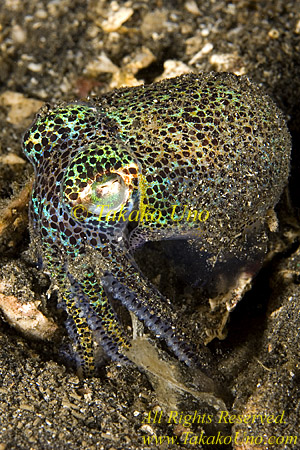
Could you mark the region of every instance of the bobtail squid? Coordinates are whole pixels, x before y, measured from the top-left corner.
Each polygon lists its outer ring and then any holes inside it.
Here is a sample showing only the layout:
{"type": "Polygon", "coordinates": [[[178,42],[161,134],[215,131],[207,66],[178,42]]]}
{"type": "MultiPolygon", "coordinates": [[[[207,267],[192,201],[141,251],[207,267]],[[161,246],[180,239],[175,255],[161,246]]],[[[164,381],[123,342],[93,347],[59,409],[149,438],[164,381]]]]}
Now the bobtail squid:
{"type": "Polygon", "coordinates": [[[96,98],[44,106],[24,136],[24,151],[34,167],[35,177],[30,208],[30,231],[32,243],[45,271],[50,275],[53,289],[57,290],[60,302],[67,312],[66,327],[73,341],[78,365],[86,376],[93,373],[105,354],[117,361],[126,361],[126,351],[132,341],[118,319],[118,304],[130,311],[157,336],[162,338],[178,358],[189,365],[197,358],[178,326],[170,303],[140,271],[134,259],[134,250],[145,242],[169,239],[185,239],[203,258],[207,273],[227,274],[227,282],[217,293],[225,295],[229,286],[241,275],[253,276],[260,266],[266,251],[266,223],[286,184],[289,172],[290,140],[283,116],[272,100],[246,78],[227,74],[205,74],[190,74],[152,84],[117,90],[96,98]]]}

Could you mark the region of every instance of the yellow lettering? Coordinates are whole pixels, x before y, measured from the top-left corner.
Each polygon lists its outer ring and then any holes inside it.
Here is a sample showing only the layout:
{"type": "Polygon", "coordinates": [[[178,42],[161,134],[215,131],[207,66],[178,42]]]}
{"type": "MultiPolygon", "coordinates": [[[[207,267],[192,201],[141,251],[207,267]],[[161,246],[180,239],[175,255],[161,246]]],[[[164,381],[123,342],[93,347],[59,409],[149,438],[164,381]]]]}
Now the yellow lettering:
{"type": "Polygon", "coordinates": [[[196,445],[198,442],[198,437],[196,436],[192,436],[189,441],[189,444],[194,445],[196,445]]]}
{"type": "Polygon", "coordinates": [[[275,443],[275,438],[276,440],[275,436],[271,436],[272,437],[269,437],[268,442],[271,446],[272,445],[275,443]],[[274,438],[274,442],[273,440],[274,438]]]}
{"type": "Polygon", "coordinates": [[[240,433],[241,432],[236,432],[235,434],[234,443],[237,444],[238,444],[238,441],[237,440],[240,433]]]}
{"type": "MultiPolygon", "coordinates": [[[[202,424],[203,423],[209,424],[212,423],[213,416],[212,415],[208,415],[206,420],[204,423],[202,420],[202,424]]],[[[205,417],[205,414],[204,415],[205,417]]]]}
{"type": "Polygon", "coordinates": [[[271,415],[267,417],[267,423],[273,423],[275,419],[274,420],[274,415],[271,415]]]}
{"type": "Polygon", "coordinates": [[[87,218],[88,212],[86,207],[82,205],[78,205],[72,208],[72,213],[75,218],[79,221],[83,221],[87,218]]]}
{"type": "Polygon", "coordinates": [[[186,221],[187,220],[188,222],[190,218],[193,214],[193,221],[196,221],[197,220],[197,216],[198,212],[197,210],[189,210],[187,217],[186,221]]]}
{"type": "Polygon", "coordinates": [[[178,415],[178,412],[176,411],[171,411],[169,416],[168,423],[171,423],[171,419],[173,419],[173,422],[177,424],[179,423],[175,420],[178,415]]]}
{"type": "MultiPolygon", "coordinates": [[[[100,213],[97,220],[100,221],[102,217],[103,211],[105,207],[109,207],[111,205],[101,205],[101,208],[100,213]]],[[[98,205],[97,206],[98,208],[98,205]]]]}
{"type": "Polygon", "coordinates": [[[275,419],[275,423],[285,423],[287,422],[283,419],[284,417],[285,411],[283,410],[282,414],[276,417],[275,419]]]}
{"type": "Polygon", "coordinates": [[[150,424],[151,422],[151,410],[143,420],[142,423],[146,423],[150,424]]]}
{"type": "Polygon", "coordinates": [[[219,423],[225,422],[223,423],[230,423],[226,420],[229,415],[230,414],[226,411],[221,411],[221,415],[218,422],[219,423]]]}
{"type": "Polygon", "coordinates": [[[285,439],[285,443],[288,444],[292,444],[296,445],[297,441],[297,436],[287,436],[285,439]]]}
{"type": "Polygon", "coordinates": [[[247,445],[249,442],[252,446],[255,442],[254,441],[254,438],[255,440],[254,436],[248,436],[246,437],[246,441],[247,445]]]}
{"type": "Polygon", "coordinates": [[[187,444],[188,440],[190,434],[194,434],[190,431],[188,431],[183,433],[182,432],[182,436],[186,435],[184,439],[184,444],[187,444]]]}
{"type": "Polygon", "coordinates": [[[185,427],[186,426],[191,426],[192,422],[191,421],[192,415],[187,414],[187,416],[186,414],[183,418],[183,424],[181,424],[185,427]]]}
{"type": "Polygon", "coordinates": [[[253,413],[251,423],[253,424],[255,421],[257,417],[257,416],[258,415],[254,414],[253,413]]]}
{"type": "Polygon", "coordinates": [[[202,212],[201,210],[198,216],[199,221],[201,222],[205,222],[208,218],[210,214],[208,210],[203,210],[202,212]],[[205,218],[202,219],[202,214],[205,213],[205,218]]]}
{"type": "Polygon", "coordinates": [[[146,212],[147,208],[149,208],[149,205],[146,205],[143,209],[143,210],[140,217],[140,221],[144,221],[144,216],[146,222],[150,222],[151,218],[150,213],[146,212]]]}
{"type": "Polygon", "coordinates": [[[151,214],[151,220],[152,222],[156,221],[158,223],[161,218],[162,214],[160,210],[156,210],[151,214]],[[158,211],[159,215],[159,216],[155,221],[154,216],[154,214],[158,211]]]}
{"type": "Polygon", "coordinates": [[[130,213],[128,218],[129,222],[133,222],[133,221],[137,222],[138,220],[139,214],[139,210],[132,210],[131,213],[130,213]],[[133,214],[136,213],[136,217],[132,218],[132,214],[133,214]]]}
{"type": "Polygon", "coordinates": [[[245,415],[243,421],[244,423],[248,423],[252,418],[251,415],[245,415]]]}
{"type": "Polygon", "coordinates": [[[162,415],[162,411],[161,410],[160,415],[158,421],[157,420],[157,416],[159,412],[160,411],[156,411],[155,414],[153,421],[153,423],[160,423],[162,415]]]}
{"type": "Polygon", "coordinates": [[[187,205],[184,205],[184,210],[181,218],[179,219],[175,219],[174,217],[176,209],[178,205],[173,205],[173,207],[171,215],[171,220],[175,222],[181,222],[179,221],[183,220],[183,218],[185,211],[187,207],[187,205]]]}
{"type": "Polygon", "coordinates": [[[124,221],[125,223],[126,219],[123,212],[124,206],[123,204],[121,208],[122,209],[120,209],[117,221],[119,222],[121,219],[121,217],[123,221],[124,221]]]}
{"type": "Polygon", "coordinates": [[[116,217],[117,211],[114,212],[112,216],[111,215],[111,211],[110,211],[106,214],[105,219],[107,221],[111,221],[109,220],[115,221],[116,219],[116,217]]]}

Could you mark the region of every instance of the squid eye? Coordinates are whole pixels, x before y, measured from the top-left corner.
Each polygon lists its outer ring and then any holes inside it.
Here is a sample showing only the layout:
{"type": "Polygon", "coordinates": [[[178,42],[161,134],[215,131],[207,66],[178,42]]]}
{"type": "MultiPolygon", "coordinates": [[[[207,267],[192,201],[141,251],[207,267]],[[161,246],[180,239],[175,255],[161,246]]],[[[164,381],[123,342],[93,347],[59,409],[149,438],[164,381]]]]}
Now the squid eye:
{"type": "Polygon", "coordinates": [[[90,212],[96,215],[101,214],[99,213],[105,214],[119,210],[122,204],[126,203],[129,194],[129,190],[123,179],[120,175],[116,174],[110,174],[102,177],[101,181],[95,181],[91,186],[91,195],[89,204],[87,206],[90,212]]]}

